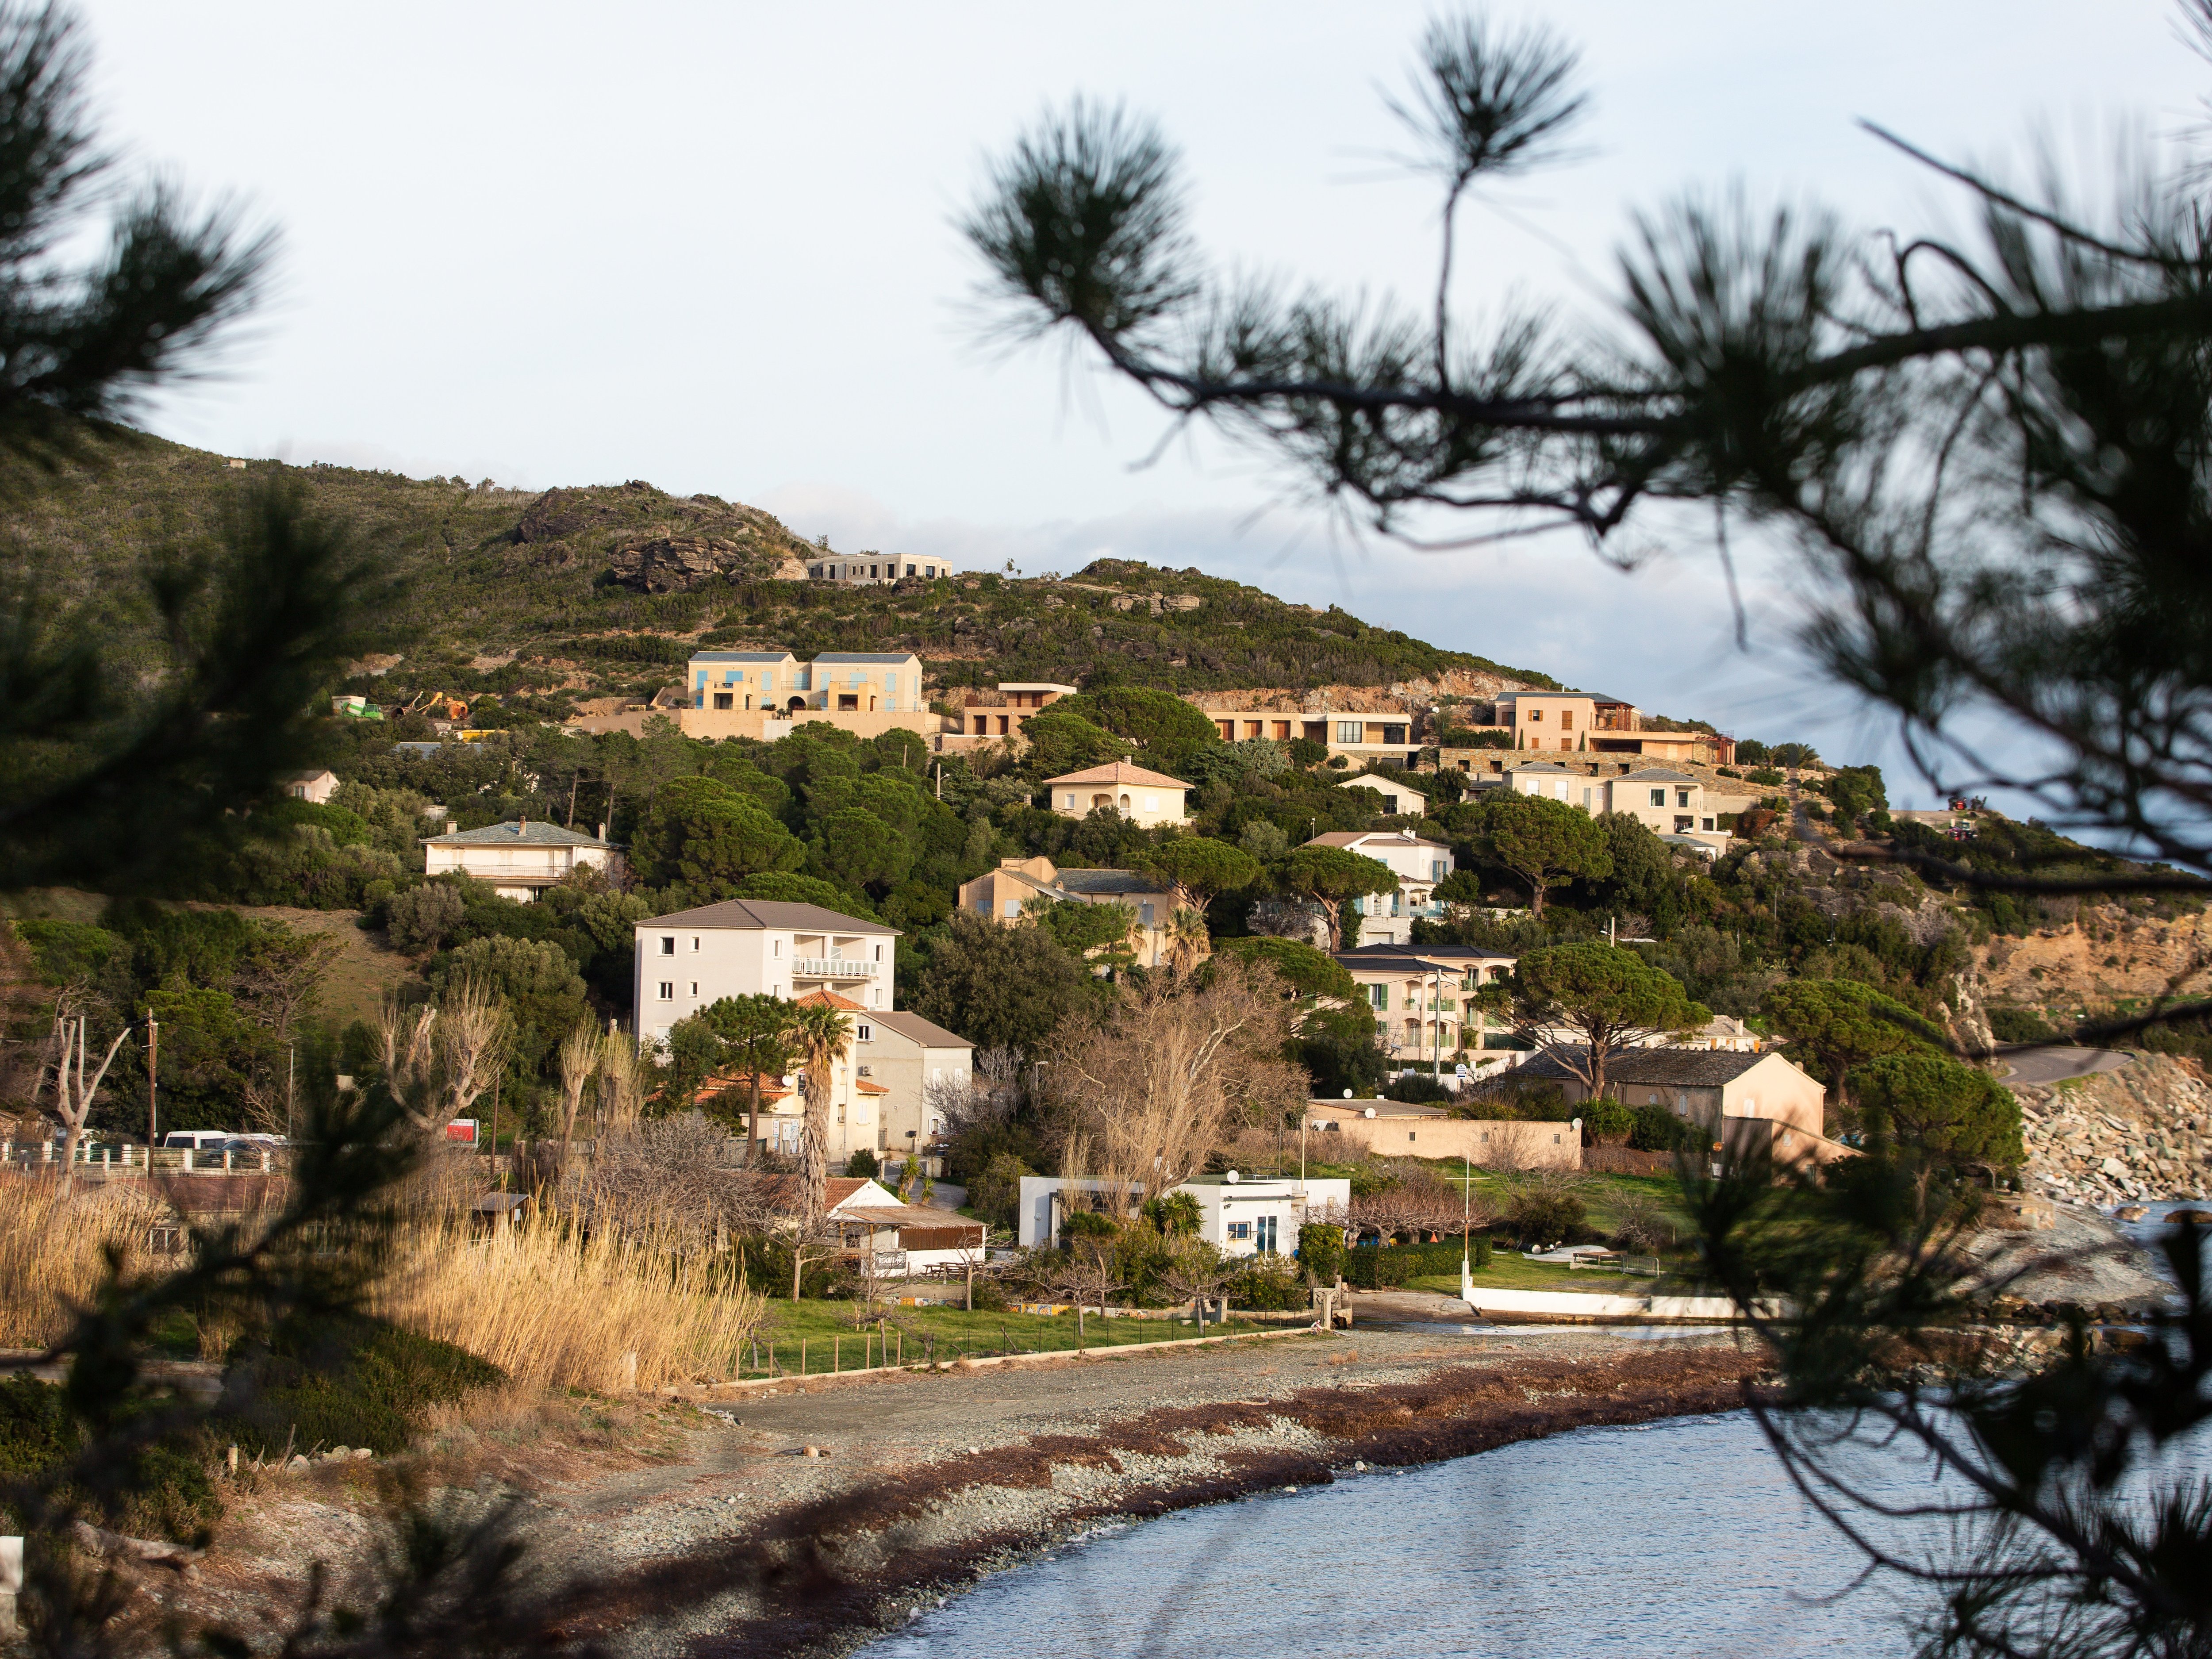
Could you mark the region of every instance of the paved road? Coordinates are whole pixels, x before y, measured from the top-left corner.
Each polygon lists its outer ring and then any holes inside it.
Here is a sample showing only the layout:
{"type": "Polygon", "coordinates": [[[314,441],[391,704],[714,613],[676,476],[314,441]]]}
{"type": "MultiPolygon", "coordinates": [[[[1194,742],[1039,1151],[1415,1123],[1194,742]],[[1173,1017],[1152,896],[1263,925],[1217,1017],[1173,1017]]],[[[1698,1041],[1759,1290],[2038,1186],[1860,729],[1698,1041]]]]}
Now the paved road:
{"type": "Polygon", "coordinates": [[[2117,1071],[2131,1063],[2131,1056],[2112,1051],[2080,1047],[2062,1046],[2028,1050],[2008,1059],[2008,1068],[2001,1077],[2007,1085],[2047,1085],[2064,1080],[2117,1071]]]}

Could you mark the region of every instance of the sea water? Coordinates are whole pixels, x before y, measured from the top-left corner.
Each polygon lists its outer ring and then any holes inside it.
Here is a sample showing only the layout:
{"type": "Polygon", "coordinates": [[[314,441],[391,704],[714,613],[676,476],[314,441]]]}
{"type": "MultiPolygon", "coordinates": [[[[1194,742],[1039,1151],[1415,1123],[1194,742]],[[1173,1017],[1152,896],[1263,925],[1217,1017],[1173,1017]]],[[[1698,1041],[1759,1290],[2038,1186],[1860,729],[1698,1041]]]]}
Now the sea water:
{"type": "MultiPolygon", "coordinates": [[[[1917,1597],[1874,1583],[1852,1588],[1862,1560],[1796,1490],[1747,1413],[1571,1432],[1419,1469],[1343,1474],[1337,1483],[1097,1529],[1041,1561],[1000,1574],[862,1650],[871,1659],[1034,1659],[1206,1654],[1238,1659],[1460,1655],[1499,1659],[1613,1655],[1691,1659],[1906,1653],[1911,1645],[1905,1620],[1917,1597]]],[[[1915,1480],[1903,1465],[1875,1476],[1886,1486],[1915,1480]]]]}

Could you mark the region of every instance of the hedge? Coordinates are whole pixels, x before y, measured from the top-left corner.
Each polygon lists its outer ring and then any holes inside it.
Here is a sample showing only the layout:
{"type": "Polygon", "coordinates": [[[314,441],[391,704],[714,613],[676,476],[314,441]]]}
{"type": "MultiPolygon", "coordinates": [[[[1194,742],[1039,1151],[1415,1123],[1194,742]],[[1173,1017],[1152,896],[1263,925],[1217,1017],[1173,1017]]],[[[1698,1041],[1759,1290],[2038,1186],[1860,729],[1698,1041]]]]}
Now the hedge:
{"type": "MultiPolygon", "coordinates": [[[[1352,1249],[1345,1253],[1343,1273],[1346,1284],[1363,1290],[1401,1286],[1413,1278],[1455,1273],[1462,1259],[1460,1242],[1443,1243],[1352,1249]]],[[[1477,1235],[1468,1243],[1467,1257],[1474,1270],[1487,1267],[1492,1259],[1492,1242],[1486,1235],[1477,1235]]]]}

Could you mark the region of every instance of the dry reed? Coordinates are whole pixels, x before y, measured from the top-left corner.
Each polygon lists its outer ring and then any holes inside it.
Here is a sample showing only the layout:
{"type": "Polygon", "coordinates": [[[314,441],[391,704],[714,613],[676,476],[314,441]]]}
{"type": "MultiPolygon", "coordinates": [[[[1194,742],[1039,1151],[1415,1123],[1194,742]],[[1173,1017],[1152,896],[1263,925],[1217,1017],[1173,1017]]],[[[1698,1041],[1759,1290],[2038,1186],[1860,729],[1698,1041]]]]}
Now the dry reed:
{"type": "Polygon", "coordinates": [[[149,1227],[168,1213],[160,1196],[139,1182],[118,1182],[105,1188],[87,1183],[67,1187],[57,1177],[0,1174],[0,1347],[46,1348],[66,1333],[74,1317],[73,1307],[88,1301],[108,1272],[107,1250],[120,1249],[127,1270],[149,1267],[149,1227]]]}
{"type": "Polygon", "coordinates": [[[423,1226],[402,1249],[402,1263],[377,1294],[377,1311],[410,1328],[459,1346],[498,1365],[517,1381],[612,1394],[735,1376],[741,1346],[760,1320],[763,1300],[751,1291],[726,1286],[704,1257],[667,1249],[657,1231],[600,1226],[588,1231],[558,1212],[483,1236],[473,1236],[465,1216],[423,1226]]]}

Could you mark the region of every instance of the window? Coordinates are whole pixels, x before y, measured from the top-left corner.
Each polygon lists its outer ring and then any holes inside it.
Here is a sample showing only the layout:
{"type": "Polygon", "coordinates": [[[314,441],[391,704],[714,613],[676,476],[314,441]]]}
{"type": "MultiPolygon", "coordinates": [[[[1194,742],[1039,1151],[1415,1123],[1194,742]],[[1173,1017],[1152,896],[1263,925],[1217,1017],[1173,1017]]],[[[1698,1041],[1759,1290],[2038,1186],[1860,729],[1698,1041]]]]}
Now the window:
{"type": "Polygon", "coordinates": [[[1528,710],[1527,719],[1533,723],[1540,722],[1544,713],[1540,707],[1528,710]]]}
{"type": "Polygon", "coordinates": [[[1686,787],[1677,787],[1676,792],[1676,804],[1678,807],[1686,808],[1691,805],[1692,789],[1686,787]]]}
{"type": "Polygon", "coordinates": [[[1340,744],[1358,744],[1364,739],[1364,727],[1362,722],[1340,720],[1335,723],[1336,741],[1340,744]]]}
{"type": "Polygon", "coordinates": [[[854,1033],[855,1039],[858,1042],[866,1043],[873,1042],[872,1026],[864,1023],[855,1025],[854,1033]]]}
{"type": "Polygon", "coordinates": [[[1705,817],[1700,819],[1700,830],[1706,831],[1712,831],[1715,828],[1715,819],[1711,817],[1705,817]]]}
{"type": "Polygon", "coordinates": [[[975,902],[975,907],[978,913],[988,916],[991,912],[991,899],[988,893],[978,896],[975,902]]]}
{"type": "Polygon", "coordinates": [[[1279,1234],[1279,1218],[1273,1216],[1263,1216],[1257,1218],[1253,1224],[1255,1248],[1260,1253],[1273,1254],[1278,1250],[1279,1234]]]}
{"type": "Polygon", "coordinates": [[[672,1001],[674,998],[674,983],[668,981],[659,982],[659,1000],[664,1001],[672,1001]]]}
{"type": "Polygon", "coordinates": [[[1020,901],[1017,899],[1008,899],[1004,901],[1003,912],[1005,916],[1009,919],[1019,918],[1020,911],[1020,901]]]}
{"type": "Polygon", "coordinates": [[[884,945],[878,944],[873,947],[873,959],[879,963],[884,960],[884,945]]]}
{"type": "Polygon", "coordinates": [[[1149,928],[1154,926],[1154,905],[1150,902],[1142,902],[1139,906],[1139,918],[1141,926],[1149,928]]]}
{"type": "Polygon", "coordinates": [[[1666,802],[1664,787],[1654,787],[1650,790],[1650,805],[1654,807],[1664,807],[1666,802]]]}
{"type": "Polygon", "coordinates": [[[1073,793],[1063,793],[1062,799],[1064,808],[1073,810],[1076,805],[1076,797],[1073,793]]]}
{"type": "Polygon", "coordinates": [[[1584,787],[1582,792],[1582,805],[1584,810],[1589,810],[1593,804],[1593,789],[1589,787],[1584,787]]]}
{"type": "Polygon", "coordinates": [[[1561,781],[1554,785],[1555,798],[1564,802],[1568,799],[1570,787],[1566,782],[1561,781]]]}
{"type": "Polygon", "coordinates": [[[659,942],[659,954],[667,955],[675,954],[676,942],[673,936],[662,936],[659,942]]]}
{"type": "Polygon", "coordinates": [[[781,942],[780,939],[772,941],[772,957],[781,957],[781,942]]]}
{"type": "Polygon", "coordinates": [[[1143,807],[1146,811],[1155,812],[1158,811],[1158,797],[1155,795],[1147,795],[1143,798],[1143,807]]]}
{"type": "Polygon", "coordinates": [[[1402,913],[1403,895],[1401,890],[1394,890],[1390,895],[1390,915],[1394,917],[1400,916],[1402,913]]]}
{"type": "Polygon", "coordinates": [[[917,573],[917,568],[912,564],[908,564],[906,568],[906,574],[909,577],[915,576],[917,573]]]}
{"type": "Polygon", "coordinates": [[[1369,988],[1370,1000],[1374,1009],[1379,1012],[1389,1012],[1389,988],[1384,985],[1376,985],[1369,988]]]}
{"type": "Polygon", "coordinates": [[[1251,1224],[1248,1222],[1232,1222],[1227,1224],[1225,1229],[1226,1237],[1232,1241],[1240,1241],[1249,1239],[1251,1234],[1251,1224]]]}
{"type": "Polygon", "coordinates": [[[699,994],[699,981],[690,981],[690,995],[696,1000],[699,994]]]}
{"type": "Polygon", "coordinates": [[[714,692],[713,705],[715,709],[726,710],[733,708],[733,695],[729,692],[714,692]]]}
{"type": "Polygon", "coordinates": [[[1407,728],[1404,725],[1386,725],[1383,728],[1383,743],[1390,744],[1401,744],[1405,743],[1407,728]]]}
{"type": "Polygon", "coordinates": [[[1409,1142],[1413,1142],[1417,1140],[1417,1132],[1413,1132],[1408,1131],[1408,1139],[1409,1142]]]}
{"type": "Polygon", "coordinates": [[[1564,709],[1560,710],[1559,725],[1562,732],[1573,730],[1574,714],[1572,709],[1564,709]]]}
{"type": "Polygon", "coordinates": [[[1431,878],[1432,882],[1440,882],[1447,878],[1448,872],[1444,862],[1432,860],[1431,866],[1431,878]]]}
{"type": "Polygon", "coordinates": [[[693,936],[691,939],[691,948],[694,952],[698,952],[702,947],[700,936],[693,936]]]}

